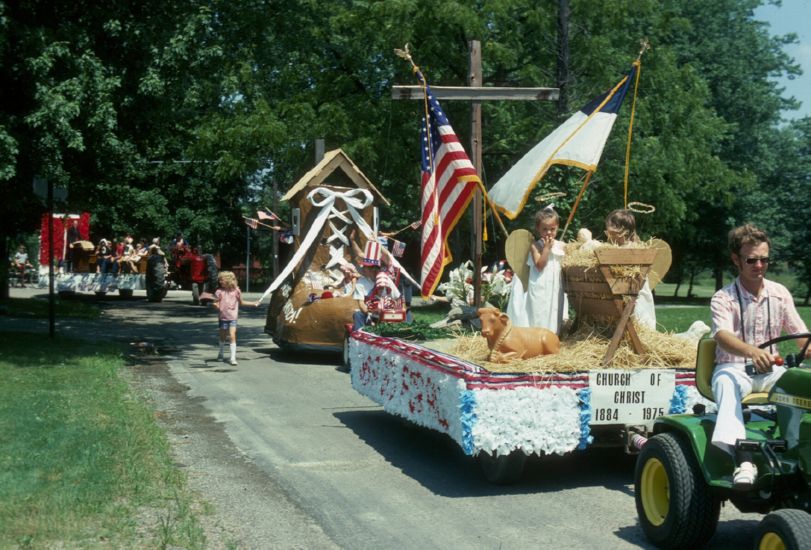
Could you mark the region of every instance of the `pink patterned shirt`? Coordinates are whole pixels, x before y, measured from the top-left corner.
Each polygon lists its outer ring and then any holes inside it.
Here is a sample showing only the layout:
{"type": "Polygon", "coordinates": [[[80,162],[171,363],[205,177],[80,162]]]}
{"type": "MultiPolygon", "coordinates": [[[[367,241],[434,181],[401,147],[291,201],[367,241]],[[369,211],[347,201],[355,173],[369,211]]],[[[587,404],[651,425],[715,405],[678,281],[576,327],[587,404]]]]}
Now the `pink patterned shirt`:
{"type": "Polygon", "coordinates": [[[215,298],[219,305],[219,319],[231,321],[237,320],[239,307],[241,299],[241,293],[239,288],[229,289],[231,290],[219,289],[215,293],[215,298]]]}
{"type": "MultiPolygon", "coordinates": [[[[734,282],[715,293],[711,301],[712,325],[712,337],[722,330],[728,331],[749,344],[758,345],[768,340],[780,336],[783,331],[788,334],[807,332],[806,326],[796,310],[793,298],[787,289],[781,284],[764,279],[764,287],[757,298],[741,285],[738,277],[734,282]],[[741,326],[741,314],[743,310],[743,317],[743,337],[741,326]]],[[[716,363],[745,363],[747,358],[729,353],[719,345],[716,350],[716,363]]]]}

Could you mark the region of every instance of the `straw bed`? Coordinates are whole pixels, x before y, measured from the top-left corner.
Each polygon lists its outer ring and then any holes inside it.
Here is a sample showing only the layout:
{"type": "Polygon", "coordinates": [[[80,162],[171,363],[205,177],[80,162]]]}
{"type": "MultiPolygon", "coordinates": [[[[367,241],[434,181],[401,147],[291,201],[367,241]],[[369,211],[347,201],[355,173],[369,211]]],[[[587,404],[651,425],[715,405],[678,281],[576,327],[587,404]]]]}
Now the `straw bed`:
{"type": "MultiPolygon", "coordinates": [[[[571,372],[598,369],[609,345],[611,334],[607,327],[585,326],[573,334],[564,337],[561,342],[561,349],[559,353],[522,360],[518,360],[505,364],[488,362],[489,350],[486,339],[480,335],[460,334],[455,340],[455,346],[452,352],[456,356],[479,365],[492,372],[545,373],[571,372]]],[[[661,368],[695,369],[696,343],[677,337],[672,333],[661,333],[634,325],[647,351],[641,355],[636,354],[624,339],[620,345],[610,365],[605,368],[618,369],[661,368]]]]}

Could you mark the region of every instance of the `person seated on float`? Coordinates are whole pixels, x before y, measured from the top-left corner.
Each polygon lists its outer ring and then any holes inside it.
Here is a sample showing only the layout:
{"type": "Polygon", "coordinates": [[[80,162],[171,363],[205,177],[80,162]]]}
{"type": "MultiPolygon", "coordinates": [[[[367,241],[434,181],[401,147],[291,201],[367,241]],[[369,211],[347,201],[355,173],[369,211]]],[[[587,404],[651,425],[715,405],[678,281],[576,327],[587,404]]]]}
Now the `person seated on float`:
{"type": "Polygon", "coordinates": [[[125,243],[125,237],[123,237],[118,242],[110,244],[113,251],[112,257],[110,263],[110,267],[109,271],[115,275],[122,271],[122,263],[124,255],[125,243]]]}
{"type": "MultiPolygon", "coordinates": [[[[728,249],[731,260],[738,272],[738,277],[730,284],[715,293],[711,299],[712,335],[717,343],[715,363],[712,379],[712,389],[718,409],[716,421],[711,440],[712,444],[733,456],[737,467],[733,474],[733,483],[737,488],[746,489],[753,485],[757,477],[757,470],[749,453],[735,449],[736,441],[746,438],[741,401],[747,395],[753,392],[768,392],[785,371],[784,367],[775,365],[776,348],[761,349],[758,345],[781,335],[783,331],[794,334],[807,332],[807,327],[797,312],[792,296],[784,285],[765,279],[770,259],[770,239],[764,231],[750,223],[731,230],[728,235],[728,249]],[[756,373],[750,376],[746,371],[746,363],[753,363],[756,373]]],[[[805,339],[797,341],[800,346],[805,345],[805,339]]],[[[806,352],[806,357],[811,357],[811,347],[806,352]]]]}
{"type": "Polygon", "coordinates": [[[379,308],[379,300],[388,296],[396,299],[400,297],[400,293],[395,283],[387,272],[385,265],[381,263],[381,251],[379,242],[370,240],[366,246],[363,259],[361,261],[361,276],[355,280],[353,296],[358,308],[353,314],[353,331],[376,321],[379,308]]]}
{"type": "Polygon", "coordinates": [[[346,262],[339,267],[343,275],[343,279],[337,288],[337,295],[342,296],[352,296],[354,293],[357,279],[360,278],[360,274],[357,269],[353,264],[346,262]]]}
{"type": "Polygon", "coordinates": [[[137,273],[138,269],[137,264],[140,259],[140,257],[133,244],[133,239],[131,235],[126,235],[124,242],[124,248],[121,263],[122,268],[121,273],[137,273]]]}
{"type": "Polygon", "coordinates": [[[96,249],[96,272],[99,274],[107,274],[110,270],[112,258],[112,250],[111,243],[105,238],[101,238],[96,249]]]}

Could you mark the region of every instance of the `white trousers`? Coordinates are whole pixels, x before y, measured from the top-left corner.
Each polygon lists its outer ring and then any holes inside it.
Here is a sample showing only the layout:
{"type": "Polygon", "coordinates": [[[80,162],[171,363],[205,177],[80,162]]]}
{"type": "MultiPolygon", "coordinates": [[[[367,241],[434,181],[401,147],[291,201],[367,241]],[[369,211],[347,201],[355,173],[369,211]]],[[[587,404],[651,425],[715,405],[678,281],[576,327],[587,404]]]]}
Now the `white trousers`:
{"type": "Polygon", "coordinates": [[[741,399],[752,392],[768,392],[784,372],[786,368],[774,365],[772,373],[760,374],[751,377],[746,374],[744,363],[725,363],[716,365],[712,378],[712,387],[718,409],[716,422],[712,436],[712,443],[727,452],[734,455],[734,449],[737,439],[745,439],[745,429],[742,414],[741,399]]]}

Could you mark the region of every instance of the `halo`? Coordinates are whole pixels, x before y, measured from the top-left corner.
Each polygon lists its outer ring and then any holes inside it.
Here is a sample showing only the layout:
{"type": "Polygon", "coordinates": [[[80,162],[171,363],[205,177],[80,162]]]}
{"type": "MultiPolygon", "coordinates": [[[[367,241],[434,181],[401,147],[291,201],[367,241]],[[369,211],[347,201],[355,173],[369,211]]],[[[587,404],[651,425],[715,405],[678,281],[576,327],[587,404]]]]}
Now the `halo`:
{"type": "Polygon", "coordinates": [[[640,202],[635,201],[627,203],[627,209],[635,213],[646,214],[650,214],[656,211],[655,206],[648,204],[640,202]]]}
{"type": "Polygon", "coordinates": [[[547,203],[556,198],[565,197],[567,193],[563,192],[550,192],[539,195],[535,197],[536,202],[542,203],[547,202],[547,203]]]}

